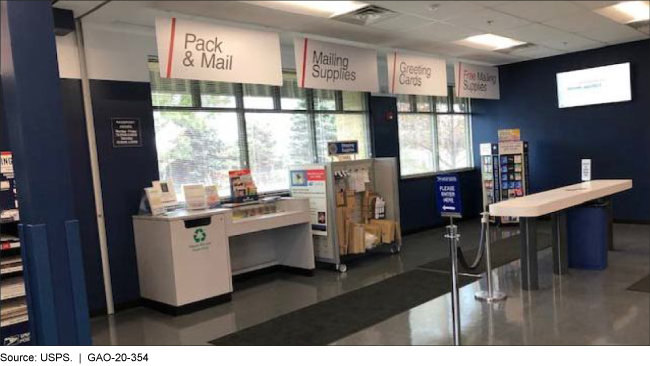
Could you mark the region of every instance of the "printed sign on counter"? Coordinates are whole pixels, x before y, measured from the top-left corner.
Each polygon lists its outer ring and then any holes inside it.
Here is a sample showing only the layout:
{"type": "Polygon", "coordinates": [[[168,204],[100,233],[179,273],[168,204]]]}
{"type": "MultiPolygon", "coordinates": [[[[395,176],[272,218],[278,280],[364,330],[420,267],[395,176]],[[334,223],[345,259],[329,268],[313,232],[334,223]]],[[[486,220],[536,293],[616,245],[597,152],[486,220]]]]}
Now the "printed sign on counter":
{"type": "Polygon", "coordinates": [[[584,181],[590,181],[591,179],[591,159],[582,159],[581,162],[581,180],[584,181]]]}
{"type": "Polygon", "coordinates": [[[521,138],[521,134],[520,129],[502,129],[498,130],[498,141],[500,142],[519,141],[521,138]]]}
{"type": "Polygon", "coordinates": [[[499,78],[498,68],[494,67],[482,66],[463,63],[459,62],[455,64],[455,77],[456,93],[458,97],[463,97],[479,99],[500,99],[499,78]]]}
{"type": "Polygon", "coordinates": [[[322,236],[327,236],[327,211],[326,188],[326,172],[324,166],[308,166],[290,170],[290,188],[292,197],[301,198],[308,198],[310,203],[310,212],[312,228],[312,234],[322,236]]]}
{"type": "Polygon", "coordinates": [[[174,18],[156,18],[156,33],[161,77],[257,84],[275,85],[279,86],[283,84],[279,37],[277,33],[264,32],[174,18]]]}
{"type": "Polygon", "coordinates": [[[131,147],[142,147],[140,120],[136,118],[112,118],[111,121],[112,125],[113,145],[114,148],[131,147]]]}
{"type": "Polygon", "coordinates": [[[388,65],[388,78],[390,85],[390,92],[393,94],[411,94],[418,95],[447,96],[447,84],[446,63],[444,59],[440,59],[393,52],[387,55],[388,65]]]}
{"type": "Polygon", "coordinates": [[[294,49],[299,87],[306,88],[357,91],[377,92],[379,88],[378,83],[377,54],[375,50],[342,45],[305,38],[294,38],[294,49]]]}
{"type": "Polygon", "coordinates": [[[436,187],[435,185],[438,211],[443,217],[461,217],[462,213],[460,190],[458,175],[454,174],[445,174],[436,176],[436,187]]]}

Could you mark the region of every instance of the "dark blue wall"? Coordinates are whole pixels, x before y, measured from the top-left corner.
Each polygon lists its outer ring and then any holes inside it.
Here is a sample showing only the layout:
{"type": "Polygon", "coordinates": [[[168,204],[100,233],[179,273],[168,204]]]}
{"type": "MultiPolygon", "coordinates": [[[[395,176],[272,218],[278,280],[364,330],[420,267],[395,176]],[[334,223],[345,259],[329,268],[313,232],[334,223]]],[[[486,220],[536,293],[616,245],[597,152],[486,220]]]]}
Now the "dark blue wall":
{"type": "Polygon", "coordinates": [[[91,91],[95,124],[97,147],[102,185],[108,247],[114,299],[117,308],[139,301],[140,297],[133,231],[132,216],[138,213],[139,204],[144,188],[151,186],[151,182],[159,179],[150,87],[150,83],[91,80],[91,91]],[[117,148],[112,147],[111,118],[132,117],[140,119],[143,147],[117,148]]]}
{"type": "Polygon", "coordinates": [[[70,151],[74,152],[71,156],[71,171],[74,188],[76,214],[80,225],[80,234],[86,281],[86,288],[89,308],[92,313],[106,306],[97,226],[95,212],[95,206],[86,127],[81,89],[81,81],[77,79],[61,79],[63,111],[70,145],[70,151]]]}
{"type": "MultiPolygon", "coordinates": [[[[434,190],[435,176],[427,176],[418,178],[400,179],[399,184],[401,224],[403,233],[409,233],[443,225],[447,222],[441,218],[436,209],[434,190]]],[[[375,157],[397,157],[399,161],[398,115],[397,111],[396,98],[373,96],[370,100],[370,110],[373,152],[375,157]],[[395,119],[387,119],[390,114],[395,119]]],[[[460,173],[463,214],[466,218],[476,217],[480,212],[481,208],[480,174],[478,170],[471,170],[460,173]]]]}
{"type": "Polygon", "coordinates": [[[497,101],[473,100],[473,135],[475,160],[478,164],[479,143],[497,141],[497,129],[520,127],[522,138],[530,143],[530,161],[531,191],[536,192],[574,183],[580,182],[580,159],[592,158],[592,179],[619,178],[630,178],[634,180],[634,190],[616,195],[614,202],[614,215],[617,220],[650,221],[650,122],[650,42],[646,40],[508,65],[500,67],[501,100],[497,101]],[[557,107],[556,73],[624,62],[631,62],[632,91],[633,101],[627,102],[561,109],[557,107]]]}

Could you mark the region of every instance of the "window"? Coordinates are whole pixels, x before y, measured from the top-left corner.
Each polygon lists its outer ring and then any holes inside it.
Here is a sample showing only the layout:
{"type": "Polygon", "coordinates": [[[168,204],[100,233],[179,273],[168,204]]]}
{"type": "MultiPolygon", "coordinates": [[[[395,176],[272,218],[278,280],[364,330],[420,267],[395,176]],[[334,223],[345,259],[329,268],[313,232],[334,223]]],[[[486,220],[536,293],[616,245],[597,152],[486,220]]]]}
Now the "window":
{"type": "Polygon", "coordinates": [[[432,174],[436,172],[467,168],[472,167],[470,103],[468,99],[453,97],[453,87],[449,87],[448,97],[436,97],[399,95],[397,101],[399,114],[398,118],[401,176],[405,177],[432,174]]]}
{"type": "Polygon", "coordinates": [[[249,167],[260,193],[284,191],[289,189],[289,166],[328,161],[326,143],[335,140],[359,140],[359,158],[371,157],[366,93],[303,89],[298,87],[295,72],[285,72],[283,87],[260,85],[224,83],[160,78],[157,61],[150,61],[150,72],[160,176],[164,179],[173,179],[177,193],[182,194],[182,185],[192,183],[217,184],[222,197],[229,196],[228,171],[249,167]]]}

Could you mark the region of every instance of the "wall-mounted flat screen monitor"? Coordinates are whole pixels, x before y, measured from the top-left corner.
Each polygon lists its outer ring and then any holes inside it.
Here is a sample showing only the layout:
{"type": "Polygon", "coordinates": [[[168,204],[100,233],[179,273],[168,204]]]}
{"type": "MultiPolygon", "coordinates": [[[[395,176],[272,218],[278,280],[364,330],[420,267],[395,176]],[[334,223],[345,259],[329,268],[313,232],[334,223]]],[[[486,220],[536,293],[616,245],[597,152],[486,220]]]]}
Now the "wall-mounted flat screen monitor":
{"type": "Polygon", "coordinates": [[[630,63],[617,64],[561,73],[557,73],[558,107],[563,108],[590,105],[619,102],[627,101],[631,101],[631,92],[630,63]]]}

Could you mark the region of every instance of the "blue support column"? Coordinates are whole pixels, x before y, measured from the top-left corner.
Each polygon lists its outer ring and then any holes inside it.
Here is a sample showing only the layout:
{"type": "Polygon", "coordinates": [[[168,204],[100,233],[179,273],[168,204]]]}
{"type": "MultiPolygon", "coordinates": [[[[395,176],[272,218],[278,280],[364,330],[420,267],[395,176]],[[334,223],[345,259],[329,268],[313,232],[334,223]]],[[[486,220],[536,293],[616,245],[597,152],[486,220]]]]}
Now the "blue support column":
{"type": "Polygon", "coordinates": [[[75,223],[74,193],[72,188],[69,161],[70,153],[88,153],[68,151],[69,141],[64,124],[51,1],[1,1],[1,60],[3,99],[7,122],[7,130],[13,153],[22,225],[22,247],[30,261],[26,273],[32,328],[32,339],[38,345],[75,345],[90,344],[87,320],[88,316],[85,289],[78,284],[84,282],[79,253],[78,227],[75,223]]]}

